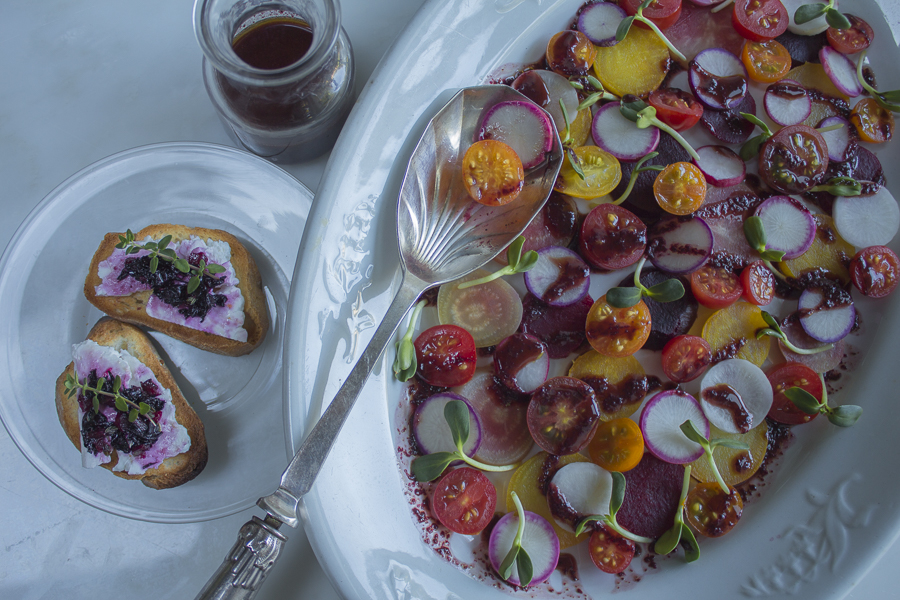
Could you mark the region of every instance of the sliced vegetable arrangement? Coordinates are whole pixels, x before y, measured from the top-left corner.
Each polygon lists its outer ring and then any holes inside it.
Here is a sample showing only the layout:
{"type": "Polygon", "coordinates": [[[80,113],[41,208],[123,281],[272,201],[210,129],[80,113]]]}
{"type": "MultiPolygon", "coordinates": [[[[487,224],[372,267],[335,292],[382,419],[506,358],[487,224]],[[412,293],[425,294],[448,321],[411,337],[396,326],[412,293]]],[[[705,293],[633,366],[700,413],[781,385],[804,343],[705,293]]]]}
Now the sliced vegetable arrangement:
{"type": "Polygon", "coordinates": [[[830,401],[827,382],[843,362],[868,302],[891,294],[900,279],[900,260],[891,248],[900,226],[900,208],[885,184],[885,172],[873,149],[892,138],[900,91],[879,92],[864,53],[875,40],[870,25],[829,2],[736,1],[622,0],[588,2],[577,11],[571,27],[550,38],[544,60],[503,80],[531,100],[488,107],[458,169],[471,199],[491,206],[515,202],[525,171],[541,163],[555,127],[568,157],[544,209],[498,265],[442,286],[435,301],[420,303],[396,349],[395,376],[409,383],[400,407],[409,449],[399,460],[432,517],[453,533],[479,537],[496,577],[517,588],[538,585],[553,574],[562,550],[582,544],[595,567],[608,574],[625,572],[637,550],[696,561],[704,545],[694,537],[719,537],[738,527],[757,472],[793,427],[850,427],[862,416],[862,407],[830,401]],[[703,40],[721,36],[724,48],[688,45],[687,19],[703,40]],[[722,30],[720,11],[730,12],[733,29],[722,30]]]}

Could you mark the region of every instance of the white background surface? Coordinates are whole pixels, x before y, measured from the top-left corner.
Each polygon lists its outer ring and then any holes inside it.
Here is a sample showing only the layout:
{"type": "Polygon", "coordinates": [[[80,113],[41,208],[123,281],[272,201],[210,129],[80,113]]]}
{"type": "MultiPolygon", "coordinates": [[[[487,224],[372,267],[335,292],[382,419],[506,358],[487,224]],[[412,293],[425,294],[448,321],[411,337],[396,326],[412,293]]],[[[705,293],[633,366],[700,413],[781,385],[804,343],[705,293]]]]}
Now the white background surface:
{"type": "MultiPolygon", "coordinates": [[[[35,3],[0,3],[0,177],[1,187],[0,247],[4,247],[28,212],[61,181],[94,161],[132,147],[166,141],[202,141],[231,145],[210,105],[200,78],[200,50],[193,36],[191,0],[46,0],[35,3]]],[[[167,525],[143,523],[101,513],[60,491],[33,468],[4,431],[0,429],[0,545],[0,598],[36,599],[65,597],[69,599],[119,597],[141,599],[192,598],[221,562],[235,540],[240,527],[257,509],[198,525],[167,525]]],[[[354,47],[359,91],[385,50],[421,4],[422,0],[343,0],[343,22],[354,47]]],[[[319,567],[302,531],[286,531],[291,541],[259,598],[330,600],[338,597],[319,567]]],[[[900,597],[894,575],[900,565],[900,547],[894,546],[850,595],[851,599],[900,597]]],[[[315,192],[328,157],[286,169],[315,192]]],[[[34,398],[52,406],[51,393],[34,398]]],[[[97,234],[104,233],[101,214],[97,234]]],[[[36,390],[51,389],[36,382],[36,390]]],[[[0,393],[8,393],[0,381],[0,393]]]]}

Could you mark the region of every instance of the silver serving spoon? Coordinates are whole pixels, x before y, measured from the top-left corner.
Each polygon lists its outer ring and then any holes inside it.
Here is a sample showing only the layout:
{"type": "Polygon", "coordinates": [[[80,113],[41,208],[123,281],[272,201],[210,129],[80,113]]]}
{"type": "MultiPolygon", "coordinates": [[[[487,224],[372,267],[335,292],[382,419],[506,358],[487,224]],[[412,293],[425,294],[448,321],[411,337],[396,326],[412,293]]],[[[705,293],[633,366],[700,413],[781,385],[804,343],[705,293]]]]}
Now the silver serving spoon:
{"type": "Polygon", "coordinates": [[[284,523],[296,528],[300,521],[299,499],[310,490],[316,477],[361,390],[407,312],[426,289],[458,279],[485,265],[520,235],[547,200],[562,164],[563,152],[557,135],[552,148],[541,165],[527,172],[523,189],[515,201],[502,207],[488,207],[472,201],[463,188],[460,164],[464,153],[476,138],[476,129],[484,110],[500,102],[526,99],[510,87],[497,85],[461,89],[432,119],[412,155],[401,188],[396,218],[403,280],[399,290],[365,350],[327,409],[303,442],[284,473],[278,490],[256,503],[267,512],[265,519],[254,517],[240,529],[239,538],[221,566],[197,596],[197,600],[252,599],[275,562],[286,539],[277,529],[284,523]]]}

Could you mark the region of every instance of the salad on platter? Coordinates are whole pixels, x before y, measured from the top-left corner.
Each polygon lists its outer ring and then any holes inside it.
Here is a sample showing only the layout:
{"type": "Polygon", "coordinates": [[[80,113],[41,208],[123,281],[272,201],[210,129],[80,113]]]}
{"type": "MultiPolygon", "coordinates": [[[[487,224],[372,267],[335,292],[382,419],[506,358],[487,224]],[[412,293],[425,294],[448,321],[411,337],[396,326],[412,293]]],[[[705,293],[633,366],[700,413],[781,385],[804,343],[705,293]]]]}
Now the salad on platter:
{"type": "Polygon", "coordinates": [[[426,545],[470,575],[500,589],[560,590],[559,577],[571,592],[590,568],[632,582],[665,562],[702,560],[704,539],[740,534],[740,518],[765,486],[766,475],[805,427],[852,428],[864,410],[836,393],[861,352],[856,339],[871,301],[891,294],[900,279],[900,258],[889,248],[900,226],[900,208],[888,188],[877,148],[891,140],[900,92],[880,90],[865,57],[875,36],[867,22],[829,3],[771,0],[623,0],[585,3],[551,40],[541,61],[498,73],[490,82],[514,87],[532,102],[503,102],[486,110],[458,170],[473,201],[496,205],[515,202],[524,172],[544,160],[555,127],[567,157],[543,211],[492,268],[475,272],[420,300],[397,344],[393,373],[405,386],[396,408],[396,448],[411,510],[426,545]]]}

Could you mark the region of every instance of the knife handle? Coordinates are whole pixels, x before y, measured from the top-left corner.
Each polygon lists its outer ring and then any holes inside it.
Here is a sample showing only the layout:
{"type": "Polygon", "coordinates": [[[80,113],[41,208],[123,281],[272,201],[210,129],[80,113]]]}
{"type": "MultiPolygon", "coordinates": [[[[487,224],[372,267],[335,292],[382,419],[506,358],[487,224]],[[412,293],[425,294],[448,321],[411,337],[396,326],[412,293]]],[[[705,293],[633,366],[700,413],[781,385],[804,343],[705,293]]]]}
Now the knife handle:
{"type": "Polygon", "coordinates": [[[287,538],[277,531],[278,521],[274,519],[262,520],[255,516],[241,527],[237,541],[219,568],[194,600],[249,600],[255,597],[277,559],[287,538]]]}

